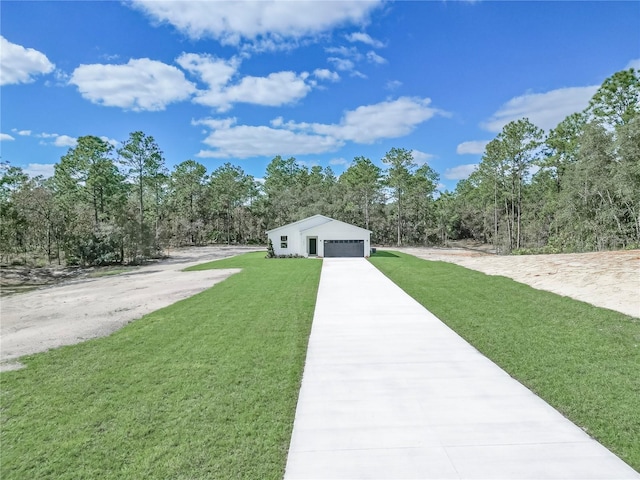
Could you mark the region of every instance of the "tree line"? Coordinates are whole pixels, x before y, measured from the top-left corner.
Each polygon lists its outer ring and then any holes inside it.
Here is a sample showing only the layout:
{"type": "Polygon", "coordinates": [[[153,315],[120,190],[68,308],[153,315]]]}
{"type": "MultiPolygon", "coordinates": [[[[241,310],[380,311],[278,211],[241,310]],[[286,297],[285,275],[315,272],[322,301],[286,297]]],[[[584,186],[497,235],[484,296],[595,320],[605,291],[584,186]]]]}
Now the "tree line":
{"type": "Polygon", "coordinates": [[[498,252],[529,251],[586,251],[640,246],[640,83],[636,70],[619,71],[603,83],[584,111],[570,115],[547,135],[525,118],[510,123],[487,145],[478,168],[452,192],[438,193],[439,174],[426,164],[417,165],[408,149],[392,147],[382,159],[382,168],[366,157],[356,157],[342,175],[336,176],[330,167],[306,167],[294,158],[275,157],[268,166],[261,182],[229,162],[210,172],[199,162],[187,159],[169,171],[162,151],[153,137],[137,130],[117,149],[101,138],[86,135],[57,162],[52,178],[30,178],[18,167],[3,164],[0,179],[0,254],[2,262],[34,261],[87,265],[138,262],[161,254],[166,248],[214,243],[237,244],[264,244],[267,230],[318,213],[372,230],[373,243],[392,245],[436,245],[467,238],[493,244],[498,252]]]}
{"type": "Polygon", "coordinates": [[[588,251],[640,247],[640,81],[636,69],[621,71],[606,79],[591,99],[586,109],[568,116],[546,135],[526,118],[511,122],[487,145],[478,168],[468,179],[459,182],[454,193],[445,195],[439,199],[446,214],[442,227],[444,236],[470,237],[493,244],[499,252],[523,251],[546,252],[588,251]]]}

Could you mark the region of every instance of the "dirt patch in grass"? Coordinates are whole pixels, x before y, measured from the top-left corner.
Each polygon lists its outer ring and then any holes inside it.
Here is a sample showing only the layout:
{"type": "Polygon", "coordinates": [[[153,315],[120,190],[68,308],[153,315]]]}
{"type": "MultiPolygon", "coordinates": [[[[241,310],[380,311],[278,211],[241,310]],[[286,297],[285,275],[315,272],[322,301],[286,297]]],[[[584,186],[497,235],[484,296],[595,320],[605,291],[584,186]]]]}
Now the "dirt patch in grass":
{"type": "MultiPolygon", "coordinates": [[[[92,269],[64,275],[26,273],[33,282],[21,285],[32,290],[3,297],[0,308],[0,371],[20,368],[16,359],[24,355],[36,353],[61,346],[74,344],[92,338],[108,335],[126,324],[151,312],[193,295],[223,280],[238,270],[233,269],[183,272],[183,268],[200,263],[261,249],[246,247],[197,247],[173,250],[165,260],[117,273],[112,270],[100,270],[92,269]]],[[[21,288],[14,280],[13,285],[3,272],[3,289],[21,288]]],[[[25,278],[24,274],[13,274],[13,279],[25,278]]]]}
{"type": "Polygon", "coordinates": [[[424,259],[452,263],[488,274],[504,276],[539,289],[552,292],[640,318],[640,250],[563,254],[507,256],[499,256],[467,249],[423,248],[393,248],[424,259]]]}

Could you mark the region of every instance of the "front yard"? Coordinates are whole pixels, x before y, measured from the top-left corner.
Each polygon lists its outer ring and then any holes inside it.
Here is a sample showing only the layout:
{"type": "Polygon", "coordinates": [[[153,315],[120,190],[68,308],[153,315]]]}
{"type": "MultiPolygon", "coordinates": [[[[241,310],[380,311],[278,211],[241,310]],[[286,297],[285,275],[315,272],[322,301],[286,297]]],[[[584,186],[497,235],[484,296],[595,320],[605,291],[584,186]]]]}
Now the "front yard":
{"type": "Polygon", "coordinates": [[[301,260],[267,261],[261,252],[213,262],[199,268],[243,268],[242,272],[204,292],[137,320],[113,335],[21,359],[28,368],[1,374],[1,479],[130,478],[184,479],[221,478],[277,479],[283,476],[322,262],[301,260]]]}

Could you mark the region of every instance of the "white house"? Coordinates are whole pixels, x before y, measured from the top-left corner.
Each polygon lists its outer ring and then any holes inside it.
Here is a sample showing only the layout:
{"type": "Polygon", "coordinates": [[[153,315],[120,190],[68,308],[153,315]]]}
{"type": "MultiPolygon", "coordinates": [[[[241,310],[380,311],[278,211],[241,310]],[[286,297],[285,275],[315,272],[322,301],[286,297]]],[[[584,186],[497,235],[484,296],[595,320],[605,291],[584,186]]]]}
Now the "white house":
{"type": "Polygon", "coordinates": [[[295,254],[303,256],[332,257],[368,257],[370,252],[370,239],[371,231],[321,215],[316,215],[267,231],[268,238],[272,243],[276,255],[284,255],[295,254]]]}

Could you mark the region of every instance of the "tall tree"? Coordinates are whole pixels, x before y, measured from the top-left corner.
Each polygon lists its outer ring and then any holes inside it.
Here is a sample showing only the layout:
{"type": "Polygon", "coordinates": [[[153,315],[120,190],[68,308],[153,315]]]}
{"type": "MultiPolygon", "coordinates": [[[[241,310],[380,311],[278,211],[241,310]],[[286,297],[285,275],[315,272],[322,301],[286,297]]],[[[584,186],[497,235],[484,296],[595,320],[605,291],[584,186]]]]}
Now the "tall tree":
{"type": "Polygon", "coordinates": [[[88,204],[93,212],[94,230],[98,230],[103,219],[110,214],[112,203],[120,200],[122,195],[122,185],[124,180],[110,156],[114,148],[105,141],[95,136],[85,136],[78,138],[77,145],[69,150],[54,167],[54,183],[60,195],[66,196],[74,203],[80,202],[88,204]]]}
{"type": "Polygon", "coordinates": [[[371,212],[374,204],[380,200],[382,185],[382,172],[381,168],[377,166],[368,158],[361,156],[355,157],[349,168],[340,176],[340,182],[347,186],[348,197],[354,198],[354,202],[362,216],[361,225],[370,230],[371,212]]]}
{"type": "MultiPolygon", "coordinates": [[[[14,195],[13,202],[24,222],[21,228],[23,236],[32,255],[36,258],[41,253],[45,253],[47,262],[51,263],[54,258],[61,264],[61,254],[63,235],[66,226],[64,215],[54,197],[55,193],[50,179],[43,180],[41,176],[27,180],[14,195]]],[[[104,255],[109,248],[102,250],[102,259],[105,259],[104,255]]],[[[89,243],[96,238],[94,233],[90,238],[89,243]]],[[[100,258],[100,254],[96,254],[96,258],[100,258]]]]}
{"type": "Polygon", "coordinates": [[[580,140],[579,159],[567,172],[565,186],[562,192],[559,219],[571,240],[572,247],[581,250],[600,250],[617,246],[617,241],[621,233],[621,228],[619,206],[615,199],[612,181],[612,177],[616,166],[613,145],[613,134],[601,125],[591,122],[586,125],[580,140]]]}
{"type": "Polygon", "coordinates": [[[478,181],[478,192],[486,199],[485,204],[491,203],[492,207],[492,211],[493,229],[491,237],[493,241],[494,248],[497,252],[499,248],[499,227],[502,216],[501,212],[505,193],[505,172],[507,168],[505,161],[505,155],[503,149],[503,143],[497,138],[489,142],[485,148],[485,151],[478,169],[472,176],[476,177],[478,181]]]}
{"type": "Polygon", "coordinates": [[[556,183],[556,189],[559,193],[562,187],[562,182],[564,174],[568,165],[576,162],[578,158],[579,139],[584,129],[586,121],[586,115],[581,112],[569,115],[553,129],[550,132],[545,141],[546,150],[545,155],[540,161],[539,166],[543,169],[549,170],[556,183]]]}
{"type": "Polygon", "coordinates": [[[599,88],[590,101],[586,112],[599,121],[609,125],[616,126],[625,124],[629,122],[640,114],[640,81],[639,72],[632,68],[631,69],[620,71],[607,78],[599,88]]]}
{"type": "MultiPolygon", "coordinates": [[[[217,213],[223,220],[225,236],[227,244],[231,243],[235,220],[240,221],[242,216],[240,211],[251,198],[255,197],[255,183],[253,177],[247,174],[239,167],[233,166],[229,163],[225,163],[224,165],[216,169],[210,176],[210,185],[213,211],[217,213]]],[[[242,240],[242,226],[238,223],[235,227],[235,231],[234,240],[242,240]]]]}
{"type": "Polygon", "coordinates": [[[528,118],[507,123],[497,138],[501,145],[500,149],[505,161],[510,185],[508,212],[509,218],[509,249],[520,249],[522,240],[522,225],[523,191],[525,182],[529,180],[530,170],[540,152],[543,136],[543,131],[531,123],[528,118]]]}
{"type": "Polygon", "coordinates": [[[397,246],[402,246],[403,230],[404,201],[406,193],[410,183],[413,170],[416,166],[413,160],[412,154],[409,150],[394,147],[383,157],[382,161],[389,166],[386,173],[386,184],[391,190],[395,202],[395,206],[397,221],[396,225],[397,229],[397,246]]]}
{"type": "Polygon", "coordinates": [[[122,240],[117,217],[124,207],[127,186],[122,175],[110,156],[114,148],[109,143],[97,137],[89,135],[79,138],[76,146],[70,149],[55,166],[52,184],[56,194],[55,201],[62,211],[65,219],[64,240],[65,254],[69,262],[78,261],[82,263],[108,263],[121,260],[122,240]]]}
{"type": "Polygon", "coordinates": [[[629,244],[634,244],[640,246],[640,115],[636,115],[633,119],[618,128],[615,144],[615,150],[618,156],[617,167],[612,179],[614,184],[615,192],[624,207],[624,215],[631,228],[632,233],[629,234],[629,244]]]}
{"type": "Polygon", "coordinates": [[[263,190],[266,195],[263,199],[265,203],[263,210],[265,214],[265,228],[271,228],[304,218],[301,208],[304,202],[302,194],[307,185],[308,179],[308,173],[306,169],[297,163],[296,159],[292,157],[285,159],[278,155],[267,165],[264,181],[263,190]]]}
{"type": "Polygon", "coordinates": [[[145,215],[145,191],[149,191],[157,204],[157,195],[159,186],[160,176],[164,174],[164,159],[163,154],[152,136],[148,136],[140,131],[131,132],[129,138],[118,151],[121,163],[127,168],[127,174],[137,193],[138,223],[138,240],[133,245],[141,248],[143,256],[149,256],[151,247],[145,215]]]}
{"type": "Polygon", "coordinates": [[[201,230],[204,225],[204,212],[209,207],[204,205],[206,194],[206,182],[207,178],[205,166],[192,160],[187,160],[175,166],[171,176],[171,203],[177,225],[178,244],[185,240],[190,244],[196,244],[200,242],[201,230]]]}
{"type": "Polygon", "coordinates": [[[425,163],[416,169],[410,179],[407,190],[407,195],[408,217],[411,228],[411,235],[410,239],[412,243],[422,244],[426,244],[432,227],[435,233],[434,197],[437,187],[439,176],[435,170],[425,163]]]}
{"type": "Polygon", "coordinates": [[[8,261],[13,255],[24,252],[26,219],[20,212],[16,205],[15,197],[16,193],[21,191],[28,182],[28,177],[20,167],[12,166],[4,162],[0,162],[0,257],[4,258],[8,261]]]}

